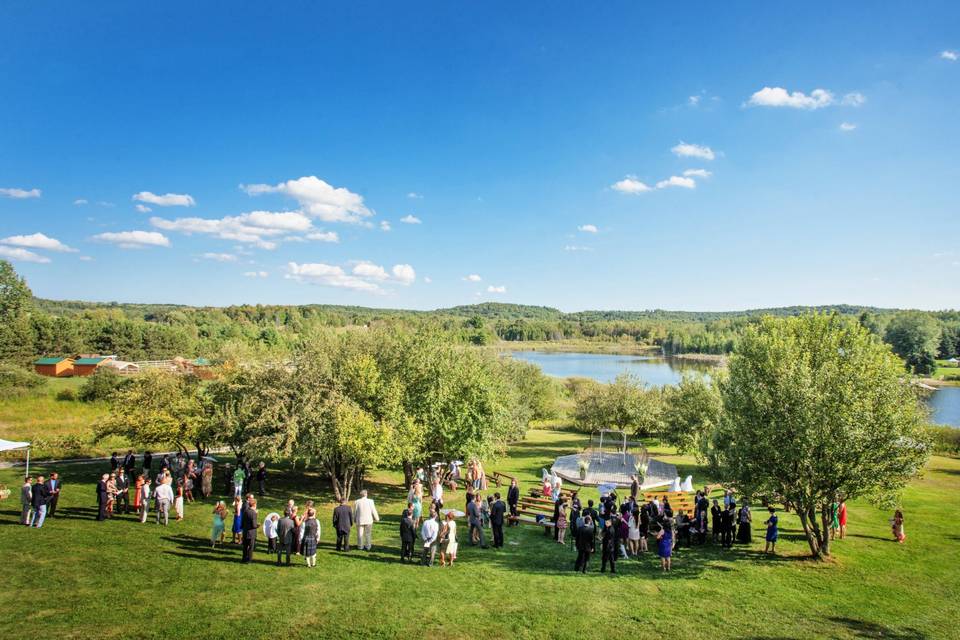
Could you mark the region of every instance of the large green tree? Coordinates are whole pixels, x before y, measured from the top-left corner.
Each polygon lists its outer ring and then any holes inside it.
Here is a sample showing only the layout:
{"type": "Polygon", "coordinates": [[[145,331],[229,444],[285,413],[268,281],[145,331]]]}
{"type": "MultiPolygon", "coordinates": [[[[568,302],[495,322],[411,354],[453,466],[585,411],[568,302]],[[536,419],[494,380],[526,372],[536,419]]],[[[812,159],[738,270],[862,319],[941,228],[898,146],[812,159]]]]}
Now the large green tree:
{"type": "Polygon", "coordinates": [[[717,384],[714,380],[707,380],[700,376],[686,375],[676,387],[669,387],[664,390],[664,399],[665,405],[660,436],[664,442],[675,447],[682,453],[692,453],[702,457],[715,428],[719,425],[722,414],[722,402],[717,384]]]}
{"type": "Polygon", "coordinates": [[[664,391],[658,387],[649,387],[639,378],[623,373],[610,384],[593,383],[580,385],[576,392],[574,418],[577,427],[582,431],[589,432],[605,429],[620,429],[639,436],[649,436],[661,433],[664,414],[664,391]]]}
{"type": "Polygon", "coordinates": [[[885,340],[889,343],[896,354],[903,358],[908,368],[915,373],[922,374],[928,374],[932,372],[935,366],[935,357],[939,349],[942,332],[940,323],[929,314],[921,312],[904,312],[895,316],[886,327],[885,340]]]}
{"type": "Polygon", "coordinates": [[[11,263],[5,260],[0,260],[0,362],[9,362],[19,364],[26,364],[34,354],[32,335],[29,317],[32,306],[32,294],[24,279],[18,275],[11,263]]]}
{"type": "Polygon", "coordinates": [[[714,475],[745,496],[782,500],[796,508],[812,554],[819,558],[830,554],[829,528],[831,503],[841,499],[869,498],[880,503],[895,502],[902,487],[921,470],[930,454],[925,427],[926,415],[912,386],[903,380],[902,364],[883,343],[853,319],[832,315],[812,315],[784,319],[764,318],[760,324],[747,330],[729,364],[729,377],[720,383],[724,414],[712,435],[708,456],[714,475]]]}

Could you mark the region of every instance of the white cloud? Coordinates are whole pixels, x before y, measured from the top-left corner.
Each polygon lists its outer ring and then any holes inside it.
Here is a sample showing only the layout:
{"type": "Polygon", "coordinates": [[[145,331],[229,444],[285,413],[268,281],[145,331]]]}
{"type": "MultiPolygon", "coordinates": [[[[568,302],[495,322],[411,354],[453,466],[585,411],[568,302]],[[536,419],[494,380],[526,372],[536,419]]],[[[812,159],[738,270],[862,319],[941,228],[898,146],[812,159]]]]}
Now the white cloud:
{"type": "Polygon", "coordinates": [[[854,130],[857,128],[857,124],[853,123],[846,122],[842,122],[839,126],[840,131],[849,132],[854,130]]]}
{"type": "Polygon", "coordinates": [[[389,232],[392,228],[390,222],[385,220],[382,220],[379,225],[380,229],[385,232],[389,232]]]}
{"type": "Polygon", "coordinates": [[[33,188],[35,189],[26,190],[18,188],[0,188],[0,196],[16,199],[40,198],[42,193],[40,189],[33,188]]]}
{"type": "Polygon", "coordinates": [[[432,282],[432,278],[426,276],[423,278],[423,282],[427,284],[433,283],[432,282]]]}
{"type": "Polygon", "coordinates": [[[145,213],[151,212],[153,210],[151,208],[146,206],[147,205],[139,204],[139,203],[135,205],[135,208],[138,212],[145,213]]]}
{"type": "Polygon", "coordinates": [[[407,215],[400,219],[400,222],[407,224],[420,224],[423,222],[415,216],[411,215],[407,215]]]}
{"type": "Polygon", "coordinates": [[[480,275],[476,274],[469,274],[463,278],[463,280],[471,282],[480,282],[482,279],[480,275]]]}
{"type": "Polygon", "coordinates": [[[335,232],[331,231],[325,232],[317,231],[319,232],[308,233],[305,237],[309,240],[332,243],[339,243],[339,235],[335,232]]]}
{"type": "Polygon", "coordinates": [[[486,290],[489,293],[505,293],[507,290],[506,286],[497,286],[489,285],[486,290]]]}
{"type": "Polygon", "coordinates": [[[692,107],[696,107],[700,104],[702,97],[701,95],[691,95],[688,99],[688,105],[692,107]]]}
{"type": "Polygon", "coordinates": [[[650,187],[638,180],[633,176],[628,175],[623,179],[611,185],[611,188],[619,192],[627,194],[636,194],[649,191],[650,187]]]}
{"type": "Polygon", "coordinates": [[[862,94],[858,92],[853,92],[845,95],[842,99],[840,103],[843,106],[860,107],[866,102],[866,97],[862,94]]]}
{"type": "MultiPolygon", "coordinates": [[[[234,216],[229,216],[219,219],[210,219],[191,217],[170,220],[157,217],[150,218],[150,223],[160,229],[188,234],[209,234],[219,238],[253,245],[270,250],[276,248],[278,242],[266,239],[294,232],[307,232],[313,228],[310,219],[299,212],[277,212],[256,211],[234,216]]],[[[325,241],[333,241],[328,234],[325,241]]],[[[312,238],[307,239],[324,239],[320,237],[312,238]]]]}
{"type": "Polygon", "coordinates": [[[682,141],[670,149],[674,154],[681,157],[694,157],[709,160],[714,160],[717,154],[708,146],[686,143],[682,141]]]}
{"type": "Polygon", "coordinates": [[[77,250],[70,247],[55,239],[38,232],[30,235],[17,235],[8,237],[0,240],[0,243],[10,245],[35,249],[41,249],[60,252],[76,252],[77,250]]]}
{"type": "Polygon", "coordinates": [[[0,246],[0,258],[8,259],[16,261],[38,263],[42,264],[52,262],[49,258],[35,253],[19,247],[14,247],[0,246]]]}
{"type": "Polygon", "coordinates": [[[593,247],[578,245],[564,245],[564,251],[575,252],[586,252],[593,251],[593,247]]]}
{"type": "Polygon", "coordinates": [[[416,274],[414,268],[408,264],[397,264],[392,267],[391,272],[394,280],[401,284],[408,285],[416,281],[416,274]]]}
{"type": "Polygon", "coordinates": [[[281,193],[297,200],[306,214],[327,222],[359,223],[374,214],[364,204],[362,196],[351,192],[345,188],[336,188],[315,176],[307,176],[273,185],[261,184],[241,185],[242,189],[251,196],[272,193],[281,193]]]}
{"type": "Polygon", "coordinates": [[[249,271],[242,274],[246,277],[251,278],[267,278],[269,274],[265,271],[249,271]]]}
{"type": "Polygon", "coordinates": [[[81,198],[73,200],[73,204],[79,206],[88,204],[88,200],[86,199],[81,198]]]}
{"type": "Polygon", "coordinates": [[[169,193],[162,195],[158,195],[148,191],[143,191],[133,195],[132,200],[163,207],[170,206],[182,206],[191,207],[195,205],[193,197],[188,194],[177,194],[169,193]]]}
{"type": "Polygon", "coordinates": [[[227,253],[220,253],[208,252],[201,255],[205,259],[221,262],[234,262],[238,259],[236,255],[227,253]]]}
{"type": "Polygon", "coordinates": [[[832,92],[820,88],[812,90],[809,95],[799,91],[789,92],[781,87],[765,87],[751,95],[745,106],[780,107],[808,110],[814,110],[838,104],[843,106],[858,107],[866,103],[866,97],[858,92],[847,93],[838,101],[832,92]]]}
{"type": "Polygon", "coordinates": [[[384,281],[388,279],[389,275],[383,267],[367,261],[361,261],[353,266],[351,274],[364,278],[373,280],[384,281]]]}
{"type": "Polygon", "coordinates": [[[412,199],[423,199],[423,195],[419,194],[415,192],[410,192],[407,194],[407,198],[412,199]]]}
{"type": "Polygon", "coordinates": [[[90,256],[84,255],[79,257],[79,260],[86,262],[89,262],[94,261],[94,258],[90,256]]]}
{"type": "Polygon", "coordinates": [[[169,239],[159,232],[136,230],[135,231],[113,232],[109,232],[98,234],[93,237],[96,240],[115,244],[122,248],[133,249],[154,246],[166,247],[170,246],[169,239]]]}
{"type": "Polygon", "coordinates": [[[688,169],[683,172],[683,176],[688,177],[697,177],[706,179],[712,176],[712,172],[704,169],[688,169]]]}
{"type": "Polygon", "coordinates": [[[689,189],[693,189],[697,186],[695,182],[691,177],[671,176],[670,178],[657,182],[656,187],[660,189],[672,187],[680,187],[689,189]]]}
{"type": "Polygon", "coordinates": [[[954,50],[945,50],[940,53],[940,58],[953,62],[957,61],[960,57],[960,53],[954,50]]]}
{"type": "Polygon", "coordinates": [[[598,227],[592,224],[586,224],[578,226],[578,230],[582,232],[595,234],[598,233],[598,227]]]}

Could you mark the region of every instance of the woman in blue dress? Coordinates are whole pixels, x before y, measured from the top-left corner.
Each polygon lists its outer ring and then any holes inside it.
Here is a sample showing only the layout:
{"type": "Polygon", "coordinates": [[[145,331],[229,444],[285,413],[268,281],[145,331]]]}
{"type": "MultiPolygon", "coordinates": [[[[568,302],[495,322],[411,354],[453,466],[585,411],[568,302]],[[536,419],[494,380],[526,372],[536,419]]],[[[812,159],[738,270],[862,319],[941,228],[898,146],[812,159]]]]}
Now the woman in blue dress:
{"type": "Polygon", "coordinates": [[[774,507],[769,507],[768,509],[770,516],[765,523],[767,525],[765,553],[775,553],[775,547],[778,537],[778,517],[776,516],[774,507]]]}
{"type": "Polygon", "coordinates": [[[673,522],[671,518],[666,518],[656,535],[658,547],[658,554],[661,559],[662,571],[671,571],[671,560],[673,545],[673,522]]]}
{"type": "Polygon", "coordinates": [[[242,502],[240,496],[235,496],[233,506],[234,519],[232,529],[234,543],[238,545],[241,541],[242,531],[242,502]]]}

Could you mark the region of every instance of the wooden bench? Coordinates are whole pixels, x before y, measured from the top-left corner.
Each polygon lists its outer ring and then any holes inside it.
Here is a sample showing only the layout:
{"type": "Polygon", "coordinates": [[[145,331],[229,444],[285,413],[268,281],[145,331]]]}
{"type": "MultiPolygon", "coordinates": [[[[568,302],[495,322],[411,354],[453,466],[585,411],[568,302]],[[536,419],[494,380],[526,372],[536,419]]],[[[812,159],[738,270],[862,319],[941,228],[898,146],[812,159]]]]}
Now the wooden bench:
{"type": "Polygon", "coordinates": [[[554,523],[547,519],[546,518],[538,522],[535,517],[522,515],[518,516],[510,516],[509,520],[513,523],[532,525],[540,526],[543,528],[545,536],[550,536],[552,531],[555,527],[554,523]]]}
{"type": "Polygon", "coordinates": [[[496,487],[500,487],[505,484],[510,485],[512,481],[516,479],[515,477],[507,474],[496,471],[492,471],[487,477],[492,480],[496,487]]]}

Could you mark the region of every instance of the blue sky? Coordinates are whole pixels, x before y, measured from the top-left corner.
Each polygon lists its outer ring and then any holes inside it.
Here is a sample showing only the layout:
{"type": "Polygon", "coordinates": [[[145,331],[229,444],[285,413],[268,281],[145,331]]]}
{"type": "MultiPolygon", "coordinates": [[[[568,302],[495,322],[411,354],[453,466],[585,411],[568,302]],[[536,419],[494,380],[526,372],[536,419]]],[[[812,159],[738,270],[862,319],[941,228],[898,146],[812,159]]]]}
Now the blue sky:
{"type": "Polygon", "coordinates": [[[900,3],[631,3],[164,2],[152,7],[126,2],[5,2],[0,12],[0,256],[12,260],[38,296],[54,298],[223,305],[238,303],[333,303],[428,309],[491,300],[578,309],[737,309],[797,304],[847,303],[934,309],[956,307],[960,298],[960,119],[960,6],[956,2],[900,3]]]}

